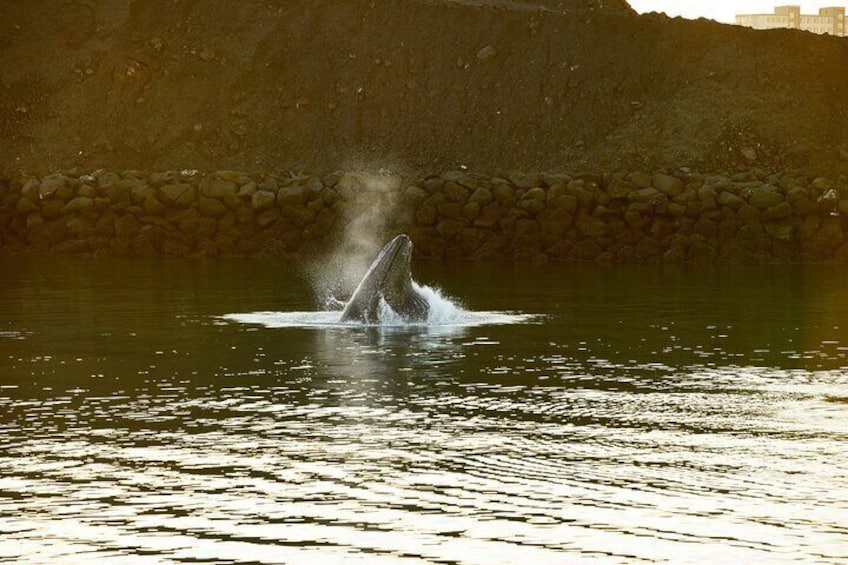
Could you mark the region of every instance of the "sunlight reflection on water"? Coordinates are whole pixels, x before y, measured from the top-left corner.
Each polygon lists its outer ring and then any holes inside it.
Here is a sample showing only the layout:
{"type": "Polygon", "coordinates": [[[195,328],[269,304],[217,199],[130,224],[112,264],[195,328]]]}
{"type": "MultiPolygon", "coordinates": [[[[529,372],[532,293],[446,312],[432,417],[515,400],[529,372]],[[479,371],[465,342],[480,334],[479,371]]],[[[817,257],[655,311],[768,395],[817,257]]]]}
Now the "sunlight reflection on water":
{"type": "Polygon", "coordinates": [[[605,271],[523,273],[518,285],[507,277],[439,277],[447,285],[486,279],[498,293],[455,292],[483,306],[447,329],[338,326],[338,312],[310,312],[295,281],[262,281],[262,272],[248,272],[252,292],[244,293],[244,267],[171,265],[166,276],[146,277],[166,267],[141,262],[112,273],[35,263],[24,269],[2,270],[6,290],[0,308],[10,321],[0,342],[0,562],[17,563],[505,563],[836,563],[848,561],[848,379],[842,356],[848,341],[832,318],[848,315],[848,307],[835,299],[819,309],[820,295],[845,282],[838,272],[816,282],[816,298],[807,303],[790,278],[736,277],[736,295],[694,303],[690,296],[710,296],[716,281],[698,271],[685,279],[688,291],[678,299],[656,295],[653,271],[637,271],[612,283],[605,271]],[[32,279],[47,272],[69,290],[48,295],[32,279]],[[140,280],[131,301],[117,299],[140,280]],[[96,284],[99,292],[80,295],[75,289],[96,284]],[[28,284],[15,284],[14,273],[28,273],[28,284]],[[541,318],[506,311],[545,312],[541,318]]]}

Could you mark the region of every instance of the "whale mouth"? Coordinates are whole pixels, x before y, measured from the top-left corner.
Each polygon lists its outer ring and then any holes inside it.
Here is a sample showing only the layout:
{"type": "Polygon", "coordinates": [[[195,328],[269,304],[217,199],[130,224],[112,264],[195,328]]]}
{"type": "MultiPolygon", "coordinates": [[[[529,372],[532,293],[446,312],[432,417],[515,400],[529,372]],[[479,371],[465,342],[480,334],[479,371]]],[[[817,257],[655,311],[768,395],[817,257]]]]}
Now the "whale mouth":
{"type": "Polygon", "coordinates": [[[393,270],[401,252],[406,249],[411,248],[412,243],[408,236],[402,234],[395,237],[387,246],[388,260],[388,264],[386,268],[387,273],[393,270]]]}
{"type": "Polygon", "coordinates": [[[396,268],[401,267],[400,262],[403,261],[402,255],[405,250],[409,251],[406,255],[407,259],[411,254],[412,243],[408,236],[402,234],[397,236],[387,244],[376,260],[375,260],[365,278],[371,275],[371,271],[375,271],[373,274],[378,276],[379,286],[382,289],[390,274],[395,272],[396,268]]]}
{"type": "Polygon", "coordinates": [[[407,315],[412,312],[420,316],[425,310],[418,302],[410,303],[408,297],[412,291],[411,261],[412,241],[404,233],[394,237],[380,252],[348,301],[341,315],[343,322],[361,318],[372,322],[379,314],[380,302],[384,301],[397,311],[407,315]]]}

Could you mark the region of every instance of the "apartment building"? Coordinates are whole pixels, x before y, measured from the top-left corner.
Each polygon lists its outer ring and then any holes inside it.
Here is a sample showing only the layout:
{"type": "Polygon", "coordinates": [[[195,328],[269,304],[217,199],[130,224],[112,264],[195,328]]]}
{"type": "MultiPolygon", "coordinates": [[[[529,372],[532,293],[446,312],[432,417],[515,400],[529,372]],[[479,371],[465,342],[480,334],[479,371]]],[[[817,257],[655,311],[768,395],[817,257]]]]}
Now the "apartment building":
{"type": "Polygon", "coordinates": [[[745,14],[736,16],[736,24],[761,30],[782,28],[797,29],[820,34],[828,34],[838,36],[847,36],[845,15],[846,7],[830,7],[820,9],[818,15],[802,14],[800,6],[794,5],[777,6],[772,14],[745,14]]]}

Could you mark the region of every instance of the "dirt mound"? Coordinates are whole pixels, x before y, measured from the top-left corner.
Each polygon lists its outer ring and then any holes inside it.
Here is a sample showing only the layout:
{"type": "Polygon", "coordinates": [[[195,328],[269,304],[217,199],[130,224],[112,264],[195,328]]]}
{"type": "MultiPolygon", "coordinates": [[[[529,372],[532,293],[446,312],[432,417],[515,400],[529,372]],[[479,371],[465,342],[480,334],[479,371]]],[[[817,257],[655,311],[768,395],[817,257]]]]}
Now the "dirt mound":
{"type": "Polygon", "coordinates": [[[36,172],[72,167],[161,169],[324,170],[357,167],[432,170],[466,167],[476,170],[602,170],[686,166],[708,170],[799,167],[832,175],[845,170],[848,156],[848,40],[786,30],[761,32],[709,22],[634,15],[623,0],[522,1],[320,0],[279,2],[201,1],[94,2],[3,2],[0,12],[0,168],[36,172]]]}

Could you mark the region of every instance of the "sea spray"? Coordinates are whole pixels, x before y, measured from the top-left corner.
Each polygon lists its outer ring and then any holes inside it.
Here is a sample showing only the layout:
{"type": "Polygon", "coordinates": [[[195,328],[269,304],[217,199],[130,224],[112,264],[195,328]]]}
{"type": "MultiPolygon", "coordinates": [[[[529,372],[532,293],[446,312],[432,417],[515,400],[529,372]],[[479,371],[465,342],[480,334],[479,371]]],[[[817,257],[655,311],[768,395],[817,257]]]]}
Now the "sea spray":
{"type": "Polygon", "coordinates": [[[381,299],[378,314],[379,323],[374,325],[388,327],[411,326],[437,326],[452,325],[461,321],[467,313],[457,302],[442,295],[439,289],[419,284],[413,281],[412,285],[415,292],[419,293],[428,303],[428,316],[426,321],[411,322],[393,310],[385,301],[381,299]]]}
{"type": "Polygon", "coordinates": [[[460,321],[468,312],[455,300],[444,296],[440,289],[424,285],[422,287],[413,281],[413,288],[421,294],[429,304],[428,324],[437,325],[449,325],[460,321]]]}

